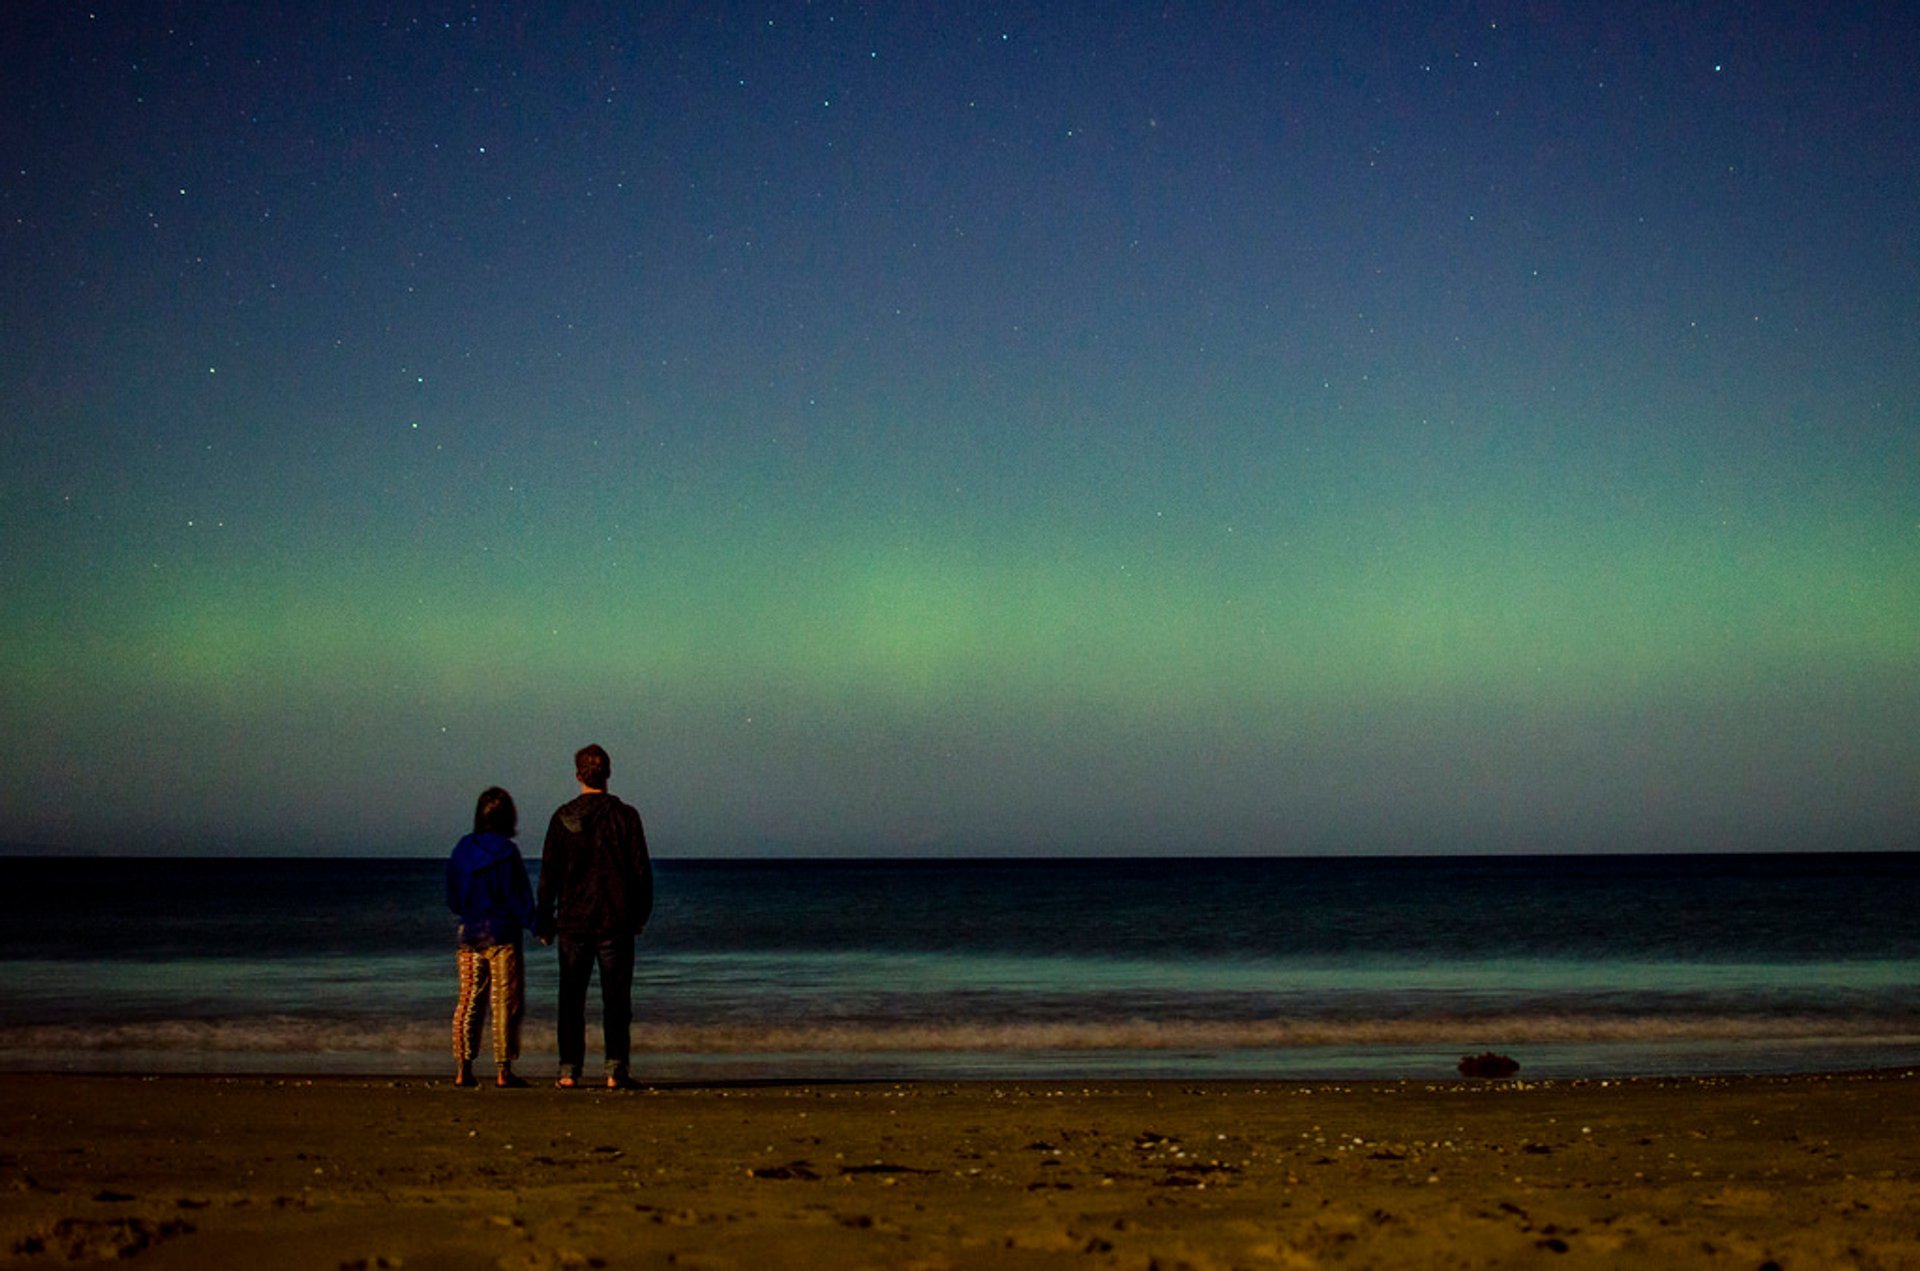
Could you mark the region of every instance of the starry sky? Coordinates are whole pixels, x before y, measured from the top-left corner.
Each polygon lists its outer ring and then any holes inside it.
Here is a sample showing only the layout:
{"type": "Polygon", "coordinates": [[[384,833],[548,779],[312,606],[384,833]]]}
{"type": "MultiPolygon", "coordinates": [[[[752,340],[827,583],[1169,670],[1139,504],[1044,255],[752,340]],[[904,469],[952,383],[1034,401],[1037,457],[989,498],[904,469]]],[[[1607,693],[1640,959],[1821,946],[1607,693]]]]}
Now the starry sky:
{"type": "Polygon", "coordinates": [[[1920,847],[1920,38],[1905,6],[1424,1],[1389,4],[28,4],[8,7],[0,114],[0,798],[7,842],[78,852],[444,853],[488,783],[514,791],[530,844],[571,786],[573,748],[600,741],[661,856],[1679,851],[1920,847]]]}

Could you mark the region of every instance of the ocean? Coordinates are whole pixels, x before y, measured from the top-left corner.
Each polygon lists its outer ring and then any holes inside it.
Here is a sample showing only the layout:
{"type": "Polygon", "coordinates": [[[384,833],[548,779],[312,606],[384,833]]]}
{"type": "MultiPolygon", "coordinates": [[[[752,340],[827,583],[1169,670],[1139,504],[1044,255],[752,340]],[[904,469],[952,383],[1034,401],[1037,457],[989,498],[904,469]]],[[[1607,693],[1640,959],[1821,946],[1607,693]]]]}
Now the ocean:
{"type": "MultiPolygon", "coordinates": [[[[635,988],[635,1074],[644,1080],[1448,1078],[1463,1055],[1495,1050],[1519,1061],[1521,1078],[1852,1070],[1920,1063],[1920,854],[1667,856],[883,861],[656,861],[659,907],[641,945],[635,988]]],[[[443,860],[0,858],[8,918],[0,928],[0,1070],[433,1074],[447,1069],[454,974],[452,917],[444,908],[443,860]]],[[[531,942],[523,1072],[552,1070],[553,955],[531,942]]],[[[597,1004],[590,994],[589,1060],[598,1055],[597,1004]]]]}

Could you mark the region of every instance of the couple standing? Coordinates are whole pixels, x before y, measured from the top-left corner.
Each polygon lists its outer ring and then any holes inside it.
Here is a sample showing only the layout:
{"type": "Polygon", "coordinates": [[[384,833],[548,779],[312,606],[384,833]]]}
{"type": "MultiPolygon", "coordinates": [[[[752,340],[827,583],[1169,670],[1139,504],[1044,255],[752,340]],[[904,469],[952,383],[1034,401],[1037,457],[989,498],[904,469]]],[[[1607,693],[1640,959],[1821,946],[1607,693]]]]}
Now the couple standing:
{"type": "Polygon", "coordinates": [[[555,811],[545,834],[537,906],[516,844],[517,815],[510,794],[495,786],[482,793],[475,808],[474,832],[459,841],[447,866],[448,904],[461,918],[458,950],[459,990],[451,1029],[458,1086],[476,1085],[473,1069],[486,1016],[490,1013],[497,1085],[505,1089],[528,1084],[514,1073],[524,1001],[523,933],[530,925],[542,944],[558,943],[559,998],[556,1024],[562,1089],[580,1086],[585,1048],[585,999],[596,964],[600,977],[607,1088],[630,1089],[629,1052],[634,945],[653,908],[653,879],[643,824],[634,808],[606,792],[611,765],[606,750],[591,744],[574,755],[581,794],[555,811]]]}

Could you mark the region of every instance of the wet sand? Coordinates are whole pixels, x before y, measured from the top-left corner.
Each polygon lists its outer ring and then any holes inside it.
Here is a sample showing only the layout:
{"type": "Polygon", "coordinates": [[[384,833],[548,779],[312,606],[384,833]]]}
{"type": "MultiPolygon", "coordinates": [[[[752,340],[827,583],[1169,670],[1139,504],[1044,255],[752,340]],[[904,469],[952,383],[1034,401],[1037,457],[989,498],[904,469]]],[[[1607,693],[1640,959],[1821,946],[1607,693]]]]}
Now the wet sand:
{"type": "Polygon", "coordinates": [[[422,1080],[8,1076],[0,1124],[0,1266],[116,1265],[237,1268],[858,1267],[1503,1267],[1920,1267],[1920,1074],[1894,1073],[1776,1078],[1515,1083],[917,1083],[663,1086],[634,1092],[462,1089],[422,1080]]]}

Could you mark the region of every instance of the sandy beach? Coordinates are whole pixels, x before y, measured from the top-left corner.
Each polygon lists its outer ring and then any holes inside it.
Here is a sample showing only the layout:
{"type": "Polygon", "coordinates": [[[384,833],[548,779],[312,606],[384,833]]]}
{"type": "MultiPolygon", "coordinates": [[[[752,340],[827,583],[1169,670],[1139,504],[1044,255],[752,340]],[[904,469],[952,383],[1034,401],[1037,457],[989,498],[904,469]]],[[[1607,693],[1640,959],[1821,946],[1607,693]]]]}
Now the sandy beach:
{"type": "Polygon", "coordinates": [[[156,1267],[688,1267],[1068,1265],[1103,1267],[1312,1267],[1316,1265],[1790,1267],[1920,1267],[1920,1080],[1910,1073],[1824,1077],[1560,1083],[1113,1083],[1109,1085],[742,1085],[607,1091],[465,1091],[421,1080],[12,1076],[0,1153],[0,1247],[9,1266],[133,1260],[156,1267]]]}
{"type": "Polygon", "coordinates": [[[784,1084],[645,1088],[635,1092],[463,1089],[417,1079],[11,1076],[0,1131],[0,1255],[8,1267],[130,1260],[151,1267],[913,1267],[1026,1266],[1150,1267],[1481,1266],[1920,1267],[1920,1076],[1904,1072],[1791,1078],[1479,1083],[784,1084]]]}

